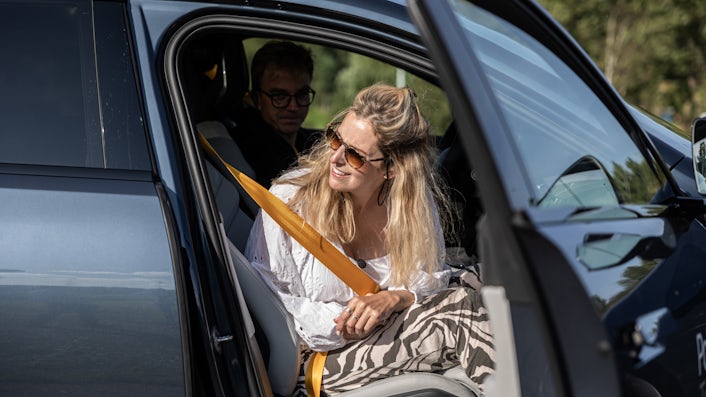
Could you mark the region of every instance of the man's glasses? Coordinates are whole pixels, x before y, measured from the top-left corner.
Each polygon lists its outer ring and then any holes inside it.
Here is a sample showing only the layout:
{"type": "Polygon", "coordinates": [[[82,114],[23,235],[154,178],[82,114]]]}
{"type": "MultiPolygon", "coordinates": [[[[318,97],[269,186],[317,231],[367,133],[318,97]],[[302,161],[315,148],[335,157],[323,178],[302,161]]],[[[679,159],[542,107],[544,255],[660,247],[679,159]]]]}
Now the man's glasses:
{"type": "Polygon", "coordinates": [[[307,87],[293,94],[289,94],[288,92],[279,90],[269,92],[258,90],[256,90],[270,98],[273,107],[280,109],[287,108],[290,104],[293,97],[296,103],[300,107],[304,107],[308,106],[312,103],[315,96],[315,91],[309,87],[307,87]]]}
{"type": "Polygon", "coordinates": [[[337,132],[338,124],[329,124],[326,129],[325,134],[330,143],[330,147],[334,150],[338,150],[341,146],[345,146],[344,155],[345,160],[352,168],[357,169],[361,168],[365,163],[386,160],[386,157],[384,157],[373,159],[367,159],[361,155],[354,149],[342,142],[337,132]]]}

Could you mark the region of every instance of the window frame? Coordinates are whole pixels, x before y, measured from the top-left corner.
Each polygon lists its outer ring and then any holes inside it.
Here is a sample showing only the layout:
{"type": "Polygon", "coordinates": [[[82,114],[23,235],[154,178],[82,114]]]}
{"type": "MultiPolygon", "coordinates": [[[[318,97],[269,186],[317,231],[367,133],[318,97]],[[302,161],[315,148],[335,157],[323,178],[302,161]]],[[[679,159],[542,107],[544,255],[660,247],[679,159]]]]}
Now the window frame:
{"type": "MultiPolygon", "coordinates": [[[[198,149],[195,126],[190,117],[188,101],[184,96],[183,83],[178,68],[179,53],[184,42],[193,36],[213,30],[240,32],[247,36],[282,38],[302,42],[333,47],[358,53],[400,67],[438,86],[438,78],[431,63],[417,43],[412,40],[389,36],[382,32],[373,32],[353,22],[341,22],[335,18],[324,23],[317,16],[291,13],[270,15],[266,13],[253,12],[254,16],[240,10],[207,9],[198,11],[194,18],[184,17],[182,25],[173,27],[173,34],[163,41],[160,64],[164,73],[163,84],[167,103],[171,104],[170,112],[186,161],[186,168],[194,189],[196,201],[210,246],[214,249],[215,272],[222,274],[221,282],[228,282],[230,287],[221,285],[218,293],[209,292],[210,297],[237,295],[235,277],[229,273],[229,254],[217,209],[205,166],[206,161],[198,149]]],[[[249,379],[258,379],[265,365],[258,359],[257,347],[251,345],[256,342],[242,334],[244,309],[239,309],[236,298],[225,305],[234,308],[228,311],[228,317],[214,320],[219,323],[212,329],[229,328],[238,347],[226,354],[241,354],[243,348],[252,359],[241,368],[249,379]]],[[[241,376],[241,372],[233,373],[233,368],[221,367],[220,359],[212,359],[220,387],[230,388],[229,383],[241,376]]],[[[262,393],[263,383],[248,384],[252,394],[262,393]]]]}

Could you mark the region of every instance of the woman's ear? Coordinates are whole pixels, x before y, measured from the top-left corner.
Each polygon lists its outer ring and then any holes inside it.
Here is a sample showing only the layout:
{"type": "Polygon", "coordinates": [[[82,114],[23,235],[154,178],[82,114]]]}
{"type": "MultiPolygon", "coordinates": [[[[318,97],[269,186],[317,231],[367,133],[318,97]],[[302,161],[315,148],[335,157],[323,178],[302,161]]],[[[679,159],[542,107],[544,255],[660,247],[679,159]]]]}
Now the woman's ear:
{"type": "Polygon", "coordinates": [[[395,177],[394,166],[392,163],[391,158],[390,160],[389,158],[385,160],[385,168],[386,166],[384,177],[386,179],[392,179],[395,177]]]}

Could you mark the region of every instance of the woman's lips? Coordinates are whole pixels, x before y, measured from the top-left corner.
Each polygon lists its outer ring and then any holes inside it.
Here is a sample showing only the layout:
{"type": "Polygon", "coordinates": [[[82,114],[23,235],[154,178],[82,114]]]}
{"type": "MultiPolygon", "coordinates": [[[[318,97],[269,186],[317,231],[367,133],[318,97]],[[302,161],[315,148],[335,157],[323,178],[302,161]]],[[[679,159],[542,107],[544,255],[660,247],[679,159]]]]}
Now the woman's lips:
{"type": "Polygon", "coordinates": [[[332,175],[333,175],[336,177],[343,177],[348,175],[350,175],[338,169],[333,165],[332,164],[331,171],[332,175]]]}

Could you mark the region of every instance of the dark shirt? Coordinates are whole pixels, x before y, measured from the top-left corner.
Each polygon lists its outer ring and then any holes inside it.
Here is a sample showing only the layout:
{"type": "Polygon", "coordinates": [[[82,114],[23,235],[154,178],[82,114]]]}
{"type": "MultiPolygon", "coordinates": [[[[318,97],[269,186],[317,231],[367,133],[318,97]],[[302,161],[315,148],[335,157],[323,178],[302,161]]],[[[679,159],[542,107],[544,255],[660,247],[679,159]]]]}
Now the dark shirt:
{"type": "Polygon", "coordinates": [[[321,131],[301,128],[297,133],[295,142],[296,150],[279,134],[261,118],[258,111],[253,108],[248,108],[239,119],[237,125],[230,129],[231,135],[239,146],[246,160],[254,169],[257,182],[269,189],[272,180],[296,163],[298,154],[310,149],[321,136],[321,131]]]}

